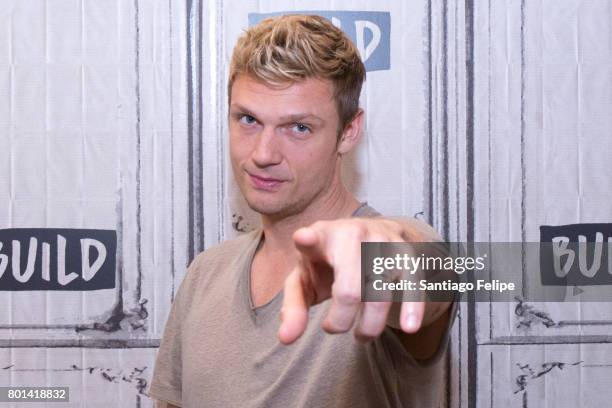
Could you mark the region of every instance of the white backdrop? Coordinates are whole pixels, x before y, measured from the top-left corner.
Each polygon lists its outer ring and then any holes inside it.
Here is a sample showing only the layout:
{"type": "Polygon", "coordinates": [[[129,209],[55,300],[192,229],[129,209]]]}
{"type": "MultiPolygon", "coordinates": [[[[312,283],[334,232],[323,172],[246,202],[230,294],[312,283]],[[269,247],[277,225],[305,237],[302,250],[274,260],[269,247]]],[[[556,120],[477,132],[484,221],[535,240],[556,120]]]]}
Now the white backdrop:
{"type": "MultiPolygon", "coordinates": [[[[188,263],[197,252],[257,225],[257,218],[245,206],[233,184],[227,156],[226,77],[233,43],[257,13],[321,11],[358,41],[369,69],[362,97],[367,126],[364,140],[345,166],[346,182],[358,196],[385,214],[423,217],[450,240],[539,241],[539,226],[598,223],[609,232],[612,215],[612,186],[607,171],[612,154],[612,1],[467,1],[240,1],[84,0],[0,1],[0,229],[19,228],[105,229],[117,232],[116,287],[97,290],[0,290],[0,385],[70,385],[72,406],[152,406],[145,392],[169,308],[188,263]]],[[[602,382],[612,374],[611,304],[517,304],[462,304],[450,349],[448,405],[453,407],[538,406],[605,406],[612,396],[602,382]]],[[[11,244],[5,240],[0,256],[11,244]]],[[[1,278],[10,278],[11,266],[1,278]]]]}

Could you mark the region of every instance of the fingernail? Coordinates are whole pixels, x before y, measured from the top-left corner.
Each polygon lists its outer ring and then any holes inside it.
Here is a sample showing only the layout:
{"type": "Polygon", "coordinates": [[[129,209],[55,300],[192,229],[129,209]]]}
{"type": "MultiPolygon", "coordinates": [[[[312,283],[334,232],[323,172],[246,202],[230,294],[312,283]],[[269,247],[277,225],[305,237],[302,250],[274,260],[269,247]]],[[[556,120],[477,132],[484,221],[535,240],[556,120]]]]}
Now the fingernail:
{"type": "Polygon", "coordinates": [[[408,329],[412,330],[417,329],[418,323],[416,315],[412,314],[408,314],[407,318],[406,319],[406,324],[408,328],[408,329]]]}

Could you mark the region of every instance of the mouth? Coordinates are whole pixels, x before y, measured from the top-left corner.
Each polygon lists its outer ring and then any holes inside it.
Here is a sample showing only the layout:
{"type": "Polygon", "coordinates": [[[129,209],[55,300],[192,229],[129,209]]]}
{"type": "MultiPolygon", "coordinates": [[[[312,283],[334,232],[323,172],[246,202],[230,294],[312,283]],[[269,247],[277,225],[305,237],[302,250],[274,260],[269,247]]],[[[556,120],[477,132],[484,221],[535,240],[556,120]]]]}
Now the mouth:
{"type": "Polygon", "coordinates": [[[277,190],[284,181],[284,180],[277,179],[266,177],[261,176],[257,176],[247,172],[250,179],[252,185],[257,189],[269,191],[273,191],[277,190]]]}

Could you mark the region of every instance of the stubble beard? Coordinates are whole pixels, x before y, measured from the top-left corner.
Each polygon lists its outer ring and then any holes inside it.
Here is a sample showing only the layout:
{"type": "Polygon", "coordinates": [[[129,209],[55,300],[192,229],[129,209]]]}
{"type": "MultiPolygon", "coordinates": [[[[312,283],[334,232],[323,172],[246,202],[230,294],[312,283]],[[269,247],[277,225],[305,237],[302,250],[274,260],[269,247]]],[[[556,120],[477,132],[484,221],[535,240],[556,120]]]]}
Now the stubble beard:
{"type": "MultiPolygon", "coordinates": [[[[272,200],[266,200],[266,202],[259,202],[255,199],[250,199],[244,190],[241,191],[249,208],[263,216],[278,220],[283,219],[303,213],[312,203],[325,194],[325,191],[331,189],[332,180],[328,180],[325,184],[321,185],[319,189],[306,196],[301,197],[293,201],[291,196],[285,198],[279,197],[276,201],[272,200]]],[[[270,197],[274,199],[275,197],[270,197]]]]}
{"type": "Polygon", "coordinates": [[[312,197],[310,200],[304,198],[300,200],[292,201],[289,199],[284,200],[279,197],[279,199],[274,201],[268,199],[266,203],[256,199],[250,199],[243,191],[243,195],[249,208],[263,216],[266,216],[275,219],[283,219],[300,213],[304,211],[312,201],[312,197]]]}

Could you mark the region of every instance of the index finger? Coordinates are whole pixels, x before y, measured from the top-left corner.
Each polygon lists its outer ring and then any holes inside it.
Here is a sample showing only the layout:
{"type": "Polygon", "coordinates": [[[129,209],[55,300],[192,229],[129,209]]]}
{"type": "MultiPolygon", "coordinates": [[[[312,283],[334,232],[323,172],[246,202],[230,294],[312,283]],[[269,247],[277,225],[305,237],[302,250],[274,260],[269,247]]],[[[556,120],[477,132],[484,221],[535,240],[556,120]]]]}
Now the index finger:
{"type": "Polygon", "coordinates": [[[290,344],[297,340],[304,332],[306,328],[308,320],[308,308],[312,302],[305,297],[305,290],[300,275],[301,271],[301,267],[297,266],[290,274],[285,281],[283,301],[283,305],[281,311],[281,325],[279,329],[278,336],[281,343],[286,344],[290,344]]]}

